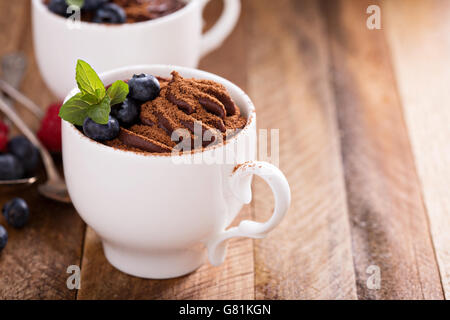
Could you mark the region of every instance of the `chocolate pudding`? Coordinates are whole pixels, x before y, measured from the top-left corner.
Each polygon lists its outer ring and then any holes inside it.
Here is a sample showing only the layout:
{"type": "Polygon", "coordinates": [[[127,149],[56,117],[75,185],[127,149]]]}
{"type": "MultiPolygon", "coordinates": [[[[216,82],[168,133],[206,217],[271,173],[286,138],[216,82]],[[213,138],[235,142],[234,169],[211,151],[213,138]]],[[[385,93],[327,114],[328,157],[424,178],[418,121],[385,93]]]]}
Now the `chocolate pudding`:
{"type": "Polygon", "coordinates": [[[121,126],[119,136],[113,140],[102,142],[113,148],[137,152],[162,153],[169,153],[175,150],[182,151],[189,151],[196,150],[222,143],[237,134],[239,130],[244,128],[247,122],[223,85],[209,80],[186,79],[173,70],[171,79],[158,78],[161,87],[158,97],[142,104],[138,122],[127,128],[121,126]]]}
{"type": "MultiPolygon", "coordinates": [[[[171,14],[183,8],[187,3],[183,0],[84,0],[81,10],[81,20],[85,22],[101,23],[106,24],[118,24],[142,22],[152,20],[171,14]]],[[[49,10],[61,16],[66,17],[72,15],[68,12],[68,6],[66,0],[43,0],[49,10]]]]}
{"type": "Polygon", "coordinates": [[[184,7],[187,4],[183,1],[179,0],[111,0],[115,3],[120,6],[125,10],[127,17],[127,23],[132,23],[145,21],[152,20],[168,15],[177,11],[184,7]]]}

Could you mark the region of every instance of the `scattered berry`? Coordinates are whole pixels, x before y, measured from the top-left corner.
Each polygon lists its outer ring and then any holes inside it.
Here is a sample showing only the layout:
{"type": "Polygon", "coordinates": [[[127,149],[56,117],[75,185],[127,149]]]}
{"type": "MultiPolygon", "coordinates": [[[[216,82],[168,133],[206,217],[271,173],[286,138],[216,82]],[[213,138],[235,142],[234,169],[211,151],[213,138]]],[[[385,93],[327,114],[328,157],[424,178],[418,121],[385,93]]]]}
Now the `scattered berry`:
{"type": "Polygon", "coordinates": [[[5,248],[8,241],[8,233],[5,228],[1,225],[0,226],[0,252],[5,248]]]}
{"type": "Polygon", "coordinates": [[[56,103],[51,105],[50,105],[41,123],[41,126],[37,134],[38,137],[45,147],[51,152],[61,152],[62,145],[61,138],[61,119],[58,115],[62,104],[60,103],[56,103]]]}
{"type": "Polygon", "coordinates": [[[141,104],[137,101],[131,98],[127,98],[124,102],[118,105],[112,107],[111,113],[119,122],[121,126],[127,127],[132,125],[138,121],[140,112],[140,108],[141,104]]]}
{"type": "Polygon", "coordinates": [[[4,122],[0,121],[0,133],[3,133],[8,134],[9,132],[9,128],[4,122]]]}
{"type": "Polygon", "coordinates": [[[0,155],[0,180],[12,180],[19,179],[24,177],[24,169],[22,163],[14,156],[10,154],[4,154],[0,155]]]}
{"type": "Polygon", "coordinates": [[[126,14],[123,8],[113,3],[106,3],[98,8],[95,12],[94,17],[92,21],[97,23],[116,24],[121,24],[126,22],[126,14]]]}
{"type": "Polygon", "coordinates": [[[65,17],[68,15],[67,10],[68,6],[65,0],[51,0],[48,5],[48,9],[58,15],[65,17]]]}
{"type": "Polygon", "coordinates": [[[0,152],[5,152],[6,150],[6,149],[8,142],[8,137],[5,133],[1,132],[0,133],[0,152]]]}
{"type": "Polygon", "coordinates": [[[128,83],[129,87],[129,96],[137,100],[144,102],[148,101],[153,100],[159,95],[160,89],[160,85],[158,80],[153,75],[141,74],[139,75],[135,75],[130,79],[128,83]]]}
{"type": "Polygon", "coordinates": [[[94,140],[98,141],[102,141],[111,140],[117,137],[121,128],[117,119],[109,115],[109,120],[107,124],[103,125],[95,122],[90,118],[86,118],[83,125],[83,131],[85,135],[94,140]]]}
{"type": "Polygon", "coordinates": [[[13,226],[15,228],[21,228],[25,226],[29,219],[30,214],[28,206],[26,202],[21,198],[14,198],[3,206],[2,213],[9,225],[13,226]]]}
{"type": "Polygon", "coordinates": [[[93,10],[95,10],[101,6],[108,2],[108,0],[85,0],[83,5],[82,8],[82,9],[90,11],[93,10]]]}
{"type": "Polygon", "coordinates": [[[25,171],[25,175],[30,176],[34,175],[39,164],[40,160],[40,154],[38,150],[26,137],[22,136],[17,136],[10,140],[8,147],[8,151],[18,159],[21,163],[25,171]]]}
{"type": "Polygon", "coordinates": [[[6,124],[1,121],[0,122],[0,152],[5,152],[7,147],[8,139],[9,128],[6,124]]]}

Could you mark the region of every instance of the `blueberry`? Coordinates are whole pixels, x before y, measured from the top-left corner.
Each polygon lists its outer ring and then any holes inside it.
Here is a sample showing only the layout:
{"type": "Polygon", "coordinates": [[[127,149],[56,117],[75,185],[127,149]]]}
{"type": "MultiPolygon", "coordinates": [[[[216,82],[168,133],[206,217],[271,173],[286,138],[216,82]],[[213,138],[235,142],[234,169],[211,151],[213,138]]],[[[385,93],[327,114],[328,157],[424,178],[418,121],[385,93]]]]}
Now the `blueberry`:
{"type": "Polygon", "coordinates": [[[68,6],[65,1],[66,0],[51,0],[48,5],[48,9],[54,13],[61,16],[65,17],[68,16],[67,10],[68,6]]]}
{"type": "Polygon", "coordinates": [[[82,8],[83,9],[90,11],[91,10],[95,10],[101,6],[108,2],[108,0],[85,0],[83,5],[82,8]]]}
{"type": "Polygon", "coordinates": [[[5,228],[1,225],[0,226],[0,252],[4,249],[8,241],[8,233],[5,228]]]}
{"type": "Polygon", "coordinates": [[[92,21],[97,23],[120,24],[126,22],[126,14],[123,8],[113,3],[106,3],[98,8],[95,12],[94,17],[92,21]]]}
{"type": "Polygon", "coordinates": [[[40,160],[40,155],[39,151],[26,137],[22,136],[17,136],[10,140],[8,145],[8,149],[10,153],[16,157],[22,164],[25,171],[25,175],[30,176],[34,175],[39,164],[40,160]]]}
{"type": "Polygon", "coordinates": [[[129,89],[129,96],[135,99],[143,102],[153,100],[159,95],[160,91],[160,85],[158,80],[153,75],[141,74],[139,75],[135,75],[128,81],[129,89]]]}
{"type": "Polygon", "coordinates": [[[10,180],[19,179],[24,177],[24,170],[23,166],[19,160],[14,156],[10,154],[3,154],[1,155],[0,156],[0,180],[10,180]]]}
{"type": "Polygon", "coordinates": [[[90,118],[86,118],[83,125],[83,131],[85,135],[94,140],[98,141],[102,141],[111,140],[117,137],[119,133],[120,128],[118,120],[111,116],[109,116],[109,120],[107,124],[103,125],[95,122],[90,118]]]}
{"type": "Polygon", "coordinates": [[[132,125],[138,121],[139,117],[141,104],[137,101],[133,99],[128,97],[123,103],[112,107],[111,113],[119,122],[121,126],[128,127],[132,125]]]}
{"type": "Polygon", "coordinates": [[[2,210],[2,214],[10,225],[16,228],[21,228],[25,226],[29,219],[30,214],[29,209],[27,204],[24,199],[18,198],[14,198],[9,202],[5,204],[2,210]]]}

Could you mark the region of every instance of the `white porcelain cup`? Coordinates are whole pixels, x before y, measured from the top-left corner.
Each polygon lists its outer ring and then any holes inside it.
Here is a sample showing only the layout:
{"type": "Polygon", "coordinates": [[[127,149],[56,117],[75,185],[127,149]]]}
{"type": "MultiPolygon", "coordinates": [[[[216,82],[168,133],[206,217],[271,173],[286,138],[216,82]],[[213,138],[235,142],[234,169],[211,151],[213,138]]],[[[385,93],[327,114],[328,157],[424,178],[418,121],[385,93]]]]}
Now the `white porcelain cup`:
{"type": "Polygon", "coordinates": [[[148,64],[167,64],[178,65],[196,68],[201,57],[220,46],[225,39],[233,29],[238,20],[241,6],[240,0],[224,0],[224,9],[220,18],[211,30],[202,35],[203,20],[202,15],[203,9],[208,0],[188,0],[188,4],[183,8],[169,15],[151,21],[119,25],[110,25],[82,22],[75,25],[67,19],[50,12],[41,0],[32,0],[32,12],[34,47],[38,65],[41,73],[47,85],[56,96],[62,99],[75,86],[75,67],[77,59],[83,59],[96,67],[96,71],[101,72],[129,65],[148,64]]]}
{"type": "MultiPolygon", "coordinates": [[[[269,163],[255,161],[256,147],[256,118],[255,109],[249,97],[237,86],[218,76],[198,70],[180,67],[157,66],[137,66],[119,69],[102,74],[101,78],[106,86],[118,79],[129,79],[133,74],[146,73],[169,78],[172,70],[178,71],[182,76],[213,80],[224,85],[248,121],[247,126],[237,135],[223,144],[191,154],[181,154],[172,156],[143,154],[113,149],[86,137],[70,123],[63,121],[62,129],[64,170],[67,186],[75,208],[86,223],[93,228],[101,239],[106,257],[111,264],[121,271],[138,277],[162,279],[176,277],[192,272],[204,263],[207,250],[211,264],[219,265],[225,260],[226,240],[235,237],[263,238],[282,221],[290,204],[290,189],[286,179],[279,169],[269,163]],[[266,222],[242,221],[238,227],[226,229],[236,217],[243,205],[251,201],[251,178],[254,174],[262,177],[270,186],[274,194],[275,208],[272,217],[266,222]],[[228,161],[220,161],[225,153],[228,161]]],[[[78,92],[75,88],[66,99],[78,92]]]]}

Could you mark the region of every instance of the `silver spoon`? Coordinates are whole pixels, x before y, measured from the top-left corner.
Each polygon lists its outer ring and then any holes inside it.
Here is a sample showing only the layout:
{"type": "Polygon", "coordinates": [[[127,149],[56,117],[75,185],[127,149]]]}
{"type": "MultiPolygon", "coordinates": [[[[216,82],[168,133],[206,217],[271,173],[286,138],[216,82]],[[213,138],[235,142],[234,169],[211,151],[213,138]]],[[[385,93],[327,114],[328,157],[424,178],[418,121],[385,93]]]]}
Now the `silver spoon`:
{"type": "MultiPolygon", "coordinates": [[[[26,61],[26,57],[23,53],[19,52],[3,56],[0,60],[0,68],[2,72],[2,77],[0,87],[4,88],[2,84],[6,87],[3,91],[11,97],[4,96],[2,91],[0,91],[0,98],[3,98],[6,103],[13,108],[13,104],[11,96],[8,92],[13,91],[18,91],[16,89],[20,84],[24,75],[27,63],[26,61]]],[[[38,180],[37,177],[31,177],[27,178],[7,181],[0,181],[0,186],[6,186],[17,187],[30,185],[34,183],[38,180]]],[[[9,122],[9,119],[5,119],[5,121],[9,122]]]]}
{"type": "MultiPolygon", "coordinates": [[[[0,68],[2,72],[2,79],[13,88],[18,88],[23,78],[26,68],[27,63],[26,56],[21,51],[16,53],[8,54],[1,57],[0,62],[0,68]]],[[[5,102],[13,108],[13,104],[10,98],[4,97],[5,102]]],[[[0,92],[0,98],[2,95],[0,92]]]]}
{"type": "MultiPolygon", "coordinates": [[[[26,107],[36,118],[40,120],[44,117],[44,113],[40,107],[38,106],[31,100],[20,92],[6,81],[2,79],[0,79],[0,89],[10,97],[11,97],[15,100],[20,104],[26,107]]],[[[11,106],[7,101],[5,101],[7,104],[11,106]]]]}
{"type": "Polygon", "coordinates": [[[46,183],[39,185],[38,190],[43,196],[57,201],[69,203],[71,202],[65,183],[58,173],[55,165],[51,156],[45,147],[41,144],[39,140],[13,109],[4,102],[3,99],[0,99],[0,109],[14,124],[38,149],[40,152],[47,175],[47,179],[46,183]]]}

